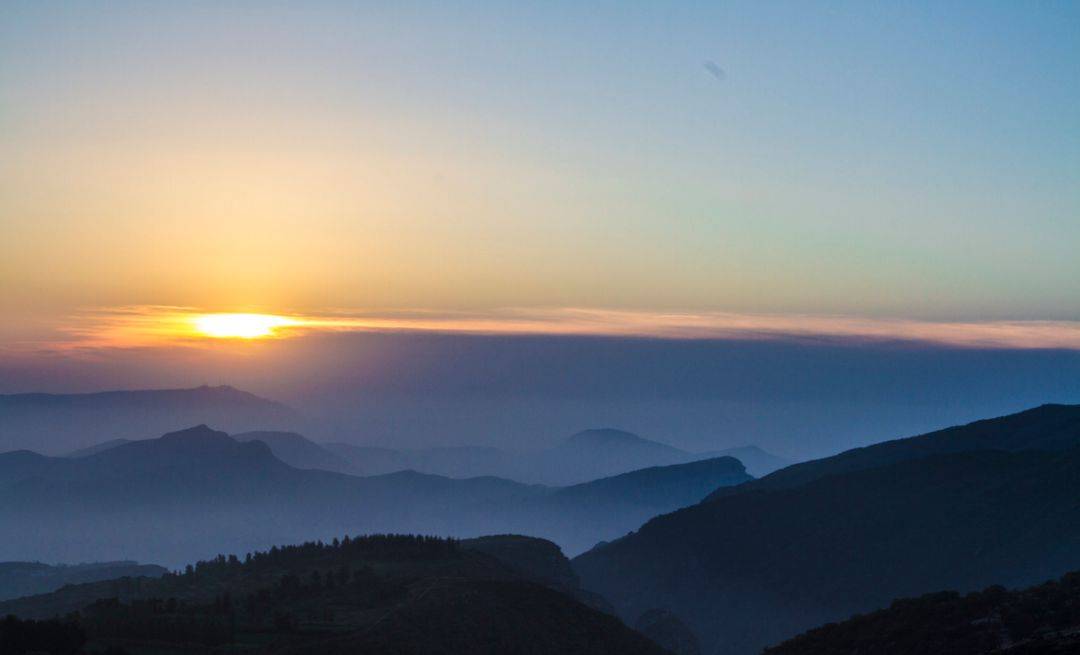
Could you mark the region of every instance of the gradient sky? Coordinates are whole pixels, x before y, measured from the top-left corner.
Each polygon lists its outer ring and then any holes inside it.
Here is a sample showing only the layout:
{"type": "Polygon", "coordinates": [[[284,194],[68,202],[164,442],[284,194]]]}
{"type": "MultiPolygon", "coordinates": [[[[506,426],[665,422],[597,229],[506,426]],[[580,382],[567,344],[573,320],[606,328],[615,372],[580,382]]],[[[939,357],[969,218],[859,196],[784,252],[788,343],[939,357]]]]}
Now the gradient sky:
{"type": "Polygon", "coordinates": [[[589,426],[615,425],[687,447],[710,448],[753,441],[793,456],[807,456],[1052,401],[1077,402],[1080,366],[1080,4],[1073,2],[635,2],[371,3],[347,2],[8,2],[0,16],[0,392],[66,391],[229,383],[326,416],[324,437],[384,443],[540,443],[589,426]],[[278,340],[212,340],[189,329],[204,312],[261,312],[289,316],[278,340]]]}
{"type": "Polygon", "coordinates": [[[309,312],[381,308],[475,311],[504,307],[593,307],[618,309],[829,314],[938,320],[1080,320],[1080,6],[1075,3],[623,3],[41,2],[6,2],[0,19],[0,306],[6,320],[0,338],[23,339],[57,316],[119,305],[174,305],[206,309],[309,312]],[[725,70],[721,81],[702,66],[708,60],[725,70]]]}

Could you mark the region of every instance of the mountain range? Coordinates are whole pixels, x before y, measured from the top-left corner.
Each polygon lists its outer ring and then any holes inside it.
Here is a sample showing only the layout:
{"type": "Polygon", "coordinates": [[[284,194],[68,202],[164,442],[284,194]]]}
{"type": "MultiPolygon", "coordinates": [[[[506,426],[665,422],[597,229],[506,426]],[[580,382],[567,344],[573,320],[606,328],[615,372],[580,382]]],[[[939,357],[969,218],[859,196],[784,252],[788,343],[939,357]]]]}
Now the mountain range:
{"type": "MultiPolygon", "coordinates": [[[[323,470],[296,468],[280,460],[266,442],[246,436],[241,441],[204,425],[152,439],[130,441],[83,457],[47,457],[22,451],[0,454],[0,557],[11,559],[37,558],[64,561],[118,556],[143,561],[173,563],[226,551],[242,551],[342,532],[420,532],[467,537],[481,534],[514,532],[550,538],[572,553],[629,531],[654,514],[695,503],[716,487],[750,480],[740,462],[728,457],[644,470],[566,488],[531,485],[494,477],[455,479],[410,471],[363,477],[323,470]]],[[[287,436],[286,444],[304,443],[287,436]]]]}
{"type": "Polygon", "coordinates": [[[1021,413],[877,445],[786,468],[763,478],[715,492],[701,503],[652,519],[635,532],[578,556],[573,562],[584,587],[605,596],[628,621],[652,607],[665,607],[687,622],[701,640],[706,652],[753,653],[816,625],[883,607],[895,598],[949,588],[964,591],[996,584],[1015,586],[1035,583],[1080,567],[1080,406],[1048,405],[1021,413]]]}
{"type": "MultiPolygon", "coordinates": [[[[235,433],[233,437],[239,441],[261,441],[267,444],[279,459],[297,468],[314,469],[369,476],[408,470],[455,478],[490,476],[507,478],[527,483],[560,486],[578,483],[642,468],[678,464],[721,457],[734,457],[742,462],[750,475],[761,476],[788,465],[787,461],[755,446],[747,446],[702,452],[689,452],[621,430],[605,428],[580,431],[546,449],[524,452],[511,452],[488,446],[448,446],[414,449],[399,449],[338,442],[318,443],[295,431],[277,430],[258,430],[235,433]]],[[[133,438],[119,437],[78,448],[67,453],[66,457],[79,458],[95,454],[132,442],[133,438]]]]}
{"type": "Polygon", "coordinates": [[[191,425],[212,424],[234,432],[257,429],[296,429],[305,425],[305,419],[299,412],[280,403],[225,385],[213,387],[207,386],[185,389],[114,391],[80,394],[58,394],[32,393],[0,395],[0,450],[48,448],[50,453],[59,453],[92,447],[110,441],[144,438],[148,435],[160,434],[191,425]]]}

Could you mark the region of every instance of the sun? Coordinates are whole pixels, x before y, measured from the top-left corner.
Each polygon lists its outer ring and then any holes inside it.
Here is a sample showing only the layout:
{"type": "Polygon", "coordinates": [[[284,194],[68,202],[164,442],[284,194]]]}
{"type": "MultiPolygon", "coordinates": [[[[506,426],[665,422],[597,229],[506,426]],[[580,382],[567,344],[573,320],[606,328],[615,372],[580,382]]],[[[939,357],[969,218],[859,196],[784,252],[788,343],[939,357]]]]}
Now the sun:
{"type": "Polygon", "coordinates": [[[253,339],[272,336],[276,328],[298,325],[300,321],[280,316],[261,314],[235,313],[221,313],[197,316],[193,320],[195,330],[205,336],[216,338],[230,338],[253,339]]]}

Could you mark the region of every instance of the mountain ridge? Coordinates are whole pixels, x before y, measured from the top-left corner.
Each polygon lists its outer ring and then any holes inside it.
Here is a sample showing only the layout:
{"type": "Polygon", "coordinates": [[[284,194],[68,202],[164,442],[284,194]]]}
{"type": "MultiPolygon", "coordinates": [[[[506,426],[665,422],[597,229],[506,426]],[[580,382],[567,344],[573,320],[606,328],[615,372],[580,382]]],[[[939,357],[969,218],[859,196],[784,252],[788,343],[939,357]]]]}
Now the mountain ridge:
{"type": "MultiPolygon", "coordinates": [[[[1080,497],[1080,431],[1076,432],[1077,446],[1066,450],[1023,449],[1024,443],[1067,445],[1067,433],[1038,429],[1012,441],[1014,452],[993,449],[937,453],[872,466],[812,476],[801,484],[768,486],[757,480],[719,491],[698,504],[653,518],[636,531],[576,557],[572,562],[585,587],[608,598],[628,620],[647,607],[668,607],[691,625],[709,652],[720,648],[735,654],[751,653],[812,626],[880,607],[896,598],[942,588],[975,589],[989,584],[1026,585],[1080,567],[1080,527],[1074,498],[1080,497]]],[[[1045,426],[1040,413],[1022,415],[1020,421],[1045,426]]]]}

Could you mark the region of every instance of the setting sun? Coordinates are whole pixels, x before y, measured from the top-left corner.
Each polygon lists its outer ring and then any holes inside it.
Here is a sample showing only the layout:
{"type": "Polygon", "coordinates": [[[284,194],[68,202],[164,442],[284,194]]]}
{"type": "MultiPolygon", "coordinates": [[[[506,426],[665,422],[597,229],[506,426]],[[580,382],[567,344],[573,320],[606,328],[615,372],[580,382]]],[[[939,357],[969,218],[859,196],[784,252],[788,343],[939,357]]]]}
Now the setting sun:
{"type": "Polygon", "coordinates": [[[209,314],[196,317],[193,320],[196,330],[203,335],[216,338],[237,338],[250,339],[271,336],[276,328],[297,325],[298,321],[281,316],[258,314],[209,314]]]}

